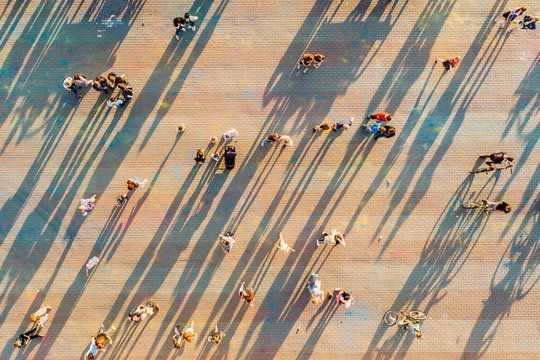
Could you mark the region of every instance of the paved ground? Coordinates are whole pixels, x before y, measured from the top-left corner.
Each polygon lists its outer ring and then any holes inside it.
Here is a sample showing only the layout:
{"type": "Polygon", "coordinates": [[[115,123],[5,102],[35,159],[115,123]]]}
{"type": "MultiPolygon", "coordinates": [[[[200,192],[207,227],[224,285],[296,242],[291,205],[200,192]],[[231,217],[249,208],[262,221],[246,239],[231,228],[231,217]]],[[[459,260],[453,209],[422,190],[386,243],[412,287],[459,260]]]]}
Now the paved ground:
{"type": "Polygon", "coordinates": [[[58,1],[1,0],[0,7],[0,307],[1,359],[81,359],[101,323],[118,326],[113,343],[100,359],[502,359],[540,358],[539,284],[539,94],[540,44],[537,32],[509,34],[493,23],[493,18],[510,6],[525,5],[540,13],[534,2],[516,3],[497,0],[347,0],[204,0],[167,2],[158,0],[58,1]],[[79,104],[60,84],[64,76],[80,72],[92,77],[110,70],[125,72],[136,89],[135,99],[124,110],[105,108],[106,96],[87,90],[79,104]],[[236,168],[229,173],[211,161],[194,168],[193,156],[210,138],[233,127],[238,129],[236,168]],[[304,285],[312,272],[318,272],[325,290],[340,287],[351,290],[357,301],[351,309],[312,305],[304,285]],[[426,311],[425,338],[420,341],[380,323],[386,309],[426,311]],[[42,338],[21,351],[12,349],[15,337],[29,326],[28,316],[44,303],[55,308],[42,338]],[[477,154],[503,150],[517,157],[514,173],[468,176],[468,171],[479,164],[477,154]],[[366,136],[357,122],[375,109],[393,113],[398,136],[376,141],[366,136]],[[514,209],[510,215],[485,216],[461,209],[462,201],[485,198],[510,201],[514,209]],[[161,311],[148,322],[134,326],[125,320],[128,310],[150,297],[161,305],[161,311]],[[186,324],[193,319],[199,339],[173,353],[171,339],[174,324],[186,324]],[[187,10],[199,16],[199,28],[174,40],[172,17],[187,10]],[[304,75],[292,68],[303,52],[322,52],[328,58],[321,68],[304,75]],[[357,124],[346,132],[312,135],[311,127],[325,119],[331,122],[355,117],[357,124]],[[315,247],[320,232],[334,228],[347,233],[347,248],[315,247]],[[114,208],[115,197],[125,191],[128,177],[147,177],[149,186],[135,191],[124,208],[114,208]],[[273,131],[292,136],[294,147],[259,146],[260,140],[273,131]],[[252,307],[243,306],[235,293],[241,280],[255,288],[256,299],[252,307]],[[217,245],[218,234],[233,230],[238,240],[231,254],[225,257],[217,245]],[[77,211],[78,200],[99,194],[96,210],[84,219],[77,211]],[[465,58],[452,74],[433,64],[436,56],[465,58]],[[273,245],[280,231],[297,251],[291,254],[277,253],[273,245]],[[227,332],[219,347],[204,341],[216,323],[227,332]],[[102,261],[87,279],[83,265],[94,255],[102,261]],[[174,129],[183,121],[187,131],[179,137],[174,129]]]}

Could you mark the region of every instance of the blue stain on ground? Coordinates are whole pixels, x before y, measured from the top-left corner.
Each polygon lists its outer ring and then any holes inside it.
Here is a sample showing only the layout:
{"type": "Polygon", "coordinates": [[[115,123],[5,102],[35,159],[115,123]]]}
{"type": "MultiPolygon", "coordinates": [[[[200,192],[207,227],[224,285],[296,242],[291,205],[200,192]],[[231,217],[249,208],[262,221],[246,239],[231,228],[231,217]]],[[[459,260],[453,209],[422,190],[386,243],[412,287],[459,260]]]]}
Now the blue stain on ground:
{"type": "Polygon", "coordinates": [[[271,311],[273,314],[275,305],[274,303],[270,303],[271,311]]]}
{"type": "Polygon", "coordinates": [[[248,99],[252,99],[254,96],[251,92],[247,90],[243,90],[243,92],[244,96],[248,99]]]}
{"type": "Polygon", "coordinates": [[[174,179],[178,181],[180,180],[180,175],[179,177],[180,171],[180,167],[177,165],[173,165],[172,168],[173,175],[174,179]]]}
{"type": "Polygon", "coordinates": [[[268,323],[272,321],[268,318],[265,318],[265,322],[268,323]]]}
{"type": "Polygon", "coordinates": [[[65,60],[60,60],[60,64],[63,65],[68,65],[68,62],[65,60]]]}

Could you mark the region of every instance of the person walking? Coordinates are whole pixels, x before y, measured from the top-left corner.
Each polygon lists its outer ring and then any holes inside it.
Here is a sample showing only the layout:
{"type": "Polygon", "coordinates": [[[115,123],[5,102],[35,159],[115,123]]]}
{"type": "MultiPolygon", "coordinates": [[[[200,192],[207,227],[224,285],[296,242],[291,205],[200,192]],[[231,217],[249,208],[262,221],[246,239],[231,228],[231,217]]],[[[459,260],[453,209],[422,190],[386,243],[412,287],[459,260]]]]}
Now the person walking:
{"type": "Polygon", "coordinates": [[[86,269],[86,275],[88,278],[89,274],[89,271],[94,268],[94,267],[98,265],[99,261],[99,258],[96,256],[95,256],[88,260],[88,261],[85,267],[86,269]]]}
{"type": "Polygon", "coordinates": [[[63,82],[63,88],[74,93],[79,99],[82,97],[77,91],[76,86],[72,77],[66,77],[63,82]]]}
{"type": "Polygon", "coordinates": [[[123,205],[127,202],[128,196],[127,194],[122,194],[117,197],[115,206],[117,207],[121,207],[123,205]]]}
{"type": "Polygon", "coordinates": [[[370,134],[377,134],[379,129],[382,125],[382,123],[380,122],[376,122],[375,124],[371,125],[367,124],[363,124],[362,127],[364,130],[365,131],[370,134]]]}
{"type": "Polygon", "coordinates": [[[333,131],[337,131],[339,129],[348,130],[349,127],[353,125],[354,117],[349,120],[340,121],[333,124],[332,127],[333,131]]]}
{"type": "Polygon", "coordinates": [[[117,96],[112,96],[106,103],[108,107],[113,108],[111,107],[115,107],[122,108],[123,107],[125,103],[124,100],[117,96]]]}
{"type": "Polygon", "coordinates": [[[224,235],[219,235],[219,240],[222,245],[222,249],[225,254],[226,254],[230,253],[235,242],[234,234],[230,232],[228,232],[224,235]]]}
{"type": "Polygon", "coordinates": [[[208,338],[208,342],[214,342],[215,344],[219,344],[224,336],[225,336],[225,333],[223,331],[219,331],[218,329],[218,325],[216,323],[214,330],[210,336],[208,338]]]}
{"type": "Polygon", "coordinates": [[[116,87],[120,85],[120,84],[124,85],[128,85],[128,82],[125,74],[117,74],[113,72],[109,72],[107,76],[107,80],[109,81],[112,86],[112,87],[116,87]]]}
{"type": "Polygon", "coordinates": [[[283,146],[293,146],[293,142],[291,138],[289,136],[285,135],[281,135],[278,137],[278,141],[282,141],[283,142],[283,146]]]}
{"type": "Polygon", "coordinates": [[[96,343],[96,341],[95,337],[92,337],[90,347],[86,354],[84,358],[88,360],[92,360],[96,358],[98,354],[99,351],[106,351],[103,349],[99,349],[96,343]]]}
{"type": "Polygon", "coordinates": [[[135,177],[131,179],[128,179],[127,184],[127,189],[130,191],[138,187],[144,188],[144,187],[148,181],[147,179],[144,179],[144,181],[139,177],[135,177]]]}
{"type": "MultiPolygon", "coordinates": [[[[48,313],[53,310],[51,306],[42,306],[42,307],[37,310],[37,311],[30,315],[30,320],[34,323],[40,322],[42,318],[46,316],[48,317],[48,313]]],[[[43,324],[40,326],[38,327],[42,327],[44,325],[44,321],[43,324]]]]}
{"type": "Polygon", "coordinates": [[[193,31],[197,30],[196,29],[196,26],[195,21],[199,20],[197,16],[193,16],[186,12],[184,16],[184,19],[188,29],[190,29],[193,31]]]}
{"type": "Polygon", "coordinates": [[[445,68],[446,71],[450,70],[451,71],[456,67],[461,60],[462,59],[458,56],[455,56],[457,57],[448,60],[444,60],[441,58],[437,58],[435,61],[435,65],[437,62],[441,62],[445,68]]]}
{"type": "Polygon", "coordinates": [[[185,130],[185,124],[183,123],[181,123],[177,128],[178,133],[184,132],[185,130]]]}
{"type": "Polygon", "coordinates": [[[526,9],[525,7],[517,7],[515,8],[510,10],[496,17],[494,21],[498,22],[500,18],[503,18],[503,21],[501,23],[500,28],[502,28],[508,23],[515,22],[512,20],[514,20],[519,16],[523,15],[525,13],[526,9]]]}
{"type": "Polygon", "coordinates": [[[124,97],[124,101],[125,103],[129,102],[133,98],[134,92],[133,93],[133,88],[131,85],[122,83],[120,83],[119,82],[118,87],[121,91],[122,96],[124,97]]]}
{"type": "Polygon", "coordinates": [[[81,211],[83,216],[87,216],[87,214],[91,212],[95,206],[96,198],[97,194],[95,194],[89,199],[81,199],[80,201],[80,205],[78,209],[80,211],[81,211]]]}
{"type": "Polygon", "coordinates": [[[321,54],[315,54],[314,57],[313,63],[312,65],[314,69],[316,69],[321,66],[325,58],[325,56],[321,54]]]}
{"type": "Polygon", "coordinates": [[[481,155],[478,157],[485,159],[490,159],[485,162],[492,170],[500,170],[505,169],[509,166],[510,166],[514,159],[513,157],[509,156],[508,156],[506,152],[497,152],[499,153],[494,153],[486,155],[481,155]]]}
{"type": "Polygon", "coordinates": [[[176,29],[175,36],[176,40],[180,40],[179,35],[181,30],[185,32],[185,23],[186,23],[185,19],[179,16],[180,17],[176,17],[173,21],[174,27],[176,29]]]}
{"type": "Polygon", "coordinates": [[[509,213],[512,209],[512,208],[508,203],[504,201],[496,202],[487,201],[487,205],[486,212],[496,212],[509,213]]]}
{"type": "Polygon", "coordinates": [[[321,290],[321,282],[318,278],[318,274],[312,274],[310,278],[306,287],[309,291],[311,296],[311,302],[314,304],[321,304],[324,300],[324,291],[321,290]]]}
{"type": "Polygon", "coordinates": [[[180,348],[180,347],[184,341],[189,342],[193,342],[193,341],[197,336],[197,335],[194,331],[193,326],[194,328],[194,322],[192,321],[190,327],[184,331],[180,332],[178,331],[179,327],[179,325],[178,324],[175,328],[175,334],[173,337],[173,342],[174,346],[176,349],[180,348]]]}
{"type": "Polygon", "coordinates": [[[238,135],[238,131],[235,129],[231,129],[224,133],[223,138],[226,141],[230,140],[234,140],[238,135]]]}
{"type": "Polygon", "coordinates": [[[116,331],[116,327],[112,326],[108,329],[106,330],[103,324],[102,324],[98,333],[94,338],[93,336],[93,342],[96,346],[98,350],[103,351],[105,351],[104,347],[109,343],[112,345],[113,341],[111,336],[114,331],[116,331]]]}
{"type": "Polygon", "coordinates": [[[313,128],[313,133],[317,132],[318,131],[322,132],[323,131],[329,130],[332,128],[332,124],[329,122],[322,122],[322,123],[318,125],[313,128]]]}
{"type": "Polygon", "coordinates": [[[352,298],[351,294],[347,292],[346,292],[342,289],[338,288],[334,290],[336,293],[335,302],[337,302],[339,306],[340,305],[345,305],[346,308],[349,308],[353,303],[354,305],[354,298],[352,298]]]}
{"type": "Polygon", "coordinates": [[[393,127],[388,125],[384,125],[379,127],[377,133],[376,133],[374,138],[376,140],[381,137],[390,138],[396,135],[396,129],[393,127]]]}
{"type": "Polygon", "coordinates": [[[269,135],[268,135],[266,139],[264,139],[261,143],[261,147],[265,145],[266,144],[275,144],[278,139],[278,135],[277,133],[273,133],[269,135]]]}
{"type": "Polygon", "coordinates": [[[392,120],[392,115],[385,112],[379,112],[375,113],[372,113],[367,116],[366,120],[376,120],[376,122],[388,122],[392,120]]]}
{"type": "Polygon", "coordinates": [[[248,289],[250,290],[245,290],[244,287],[245,282],[241,282],[239,292],[239,296],[244,299],[245,299],[248,304],[251,305],[251,304],[254,299],[254,293],[252,288],[248,289]]]}
{"type": "Polygon", "coordinates": [[[13,344],[15,348],[22,348],[29,344],[33,339],[41,337],[44,337],[44,335],[38,334],[38,327],[33,327],[32,329],[27,331],[23,333],[18,336],[18,340],[16,340],[14,344],[13,344]]]}
{"type": "Polygon", "coordinates": [[[341,245],[345,247],[346,245],[344,238],[345,240],[345,234],[339,232],[338,233],[336,229],[332,229],[330,233],[323,232],[322,234],[324,238],[322,239],[318,239],[316,243],[318,247],[322,244],[330,244],[334,246],[341,245]]]}
{"type": "Polygon", "coordinates": [[[150,300],[145,303],[145,305],[140,305],[134,310],[128,314],[128,320],[134,322],[138,322],[149,318],[156,312],[160,310],[159,305],[155,304],[152,300],[150,300]]]}
{"type": "Polygon", "coordinates": [[[309,68],[313,63],[315,60],[314,56],[311,54],[305,54],[301,60],[299,61],[297,65],[297,69],[300,69],[301,66],[305,66],[304,67],[303,73],[306,73],[309,69],[309,68]]]}
{"type": "Polygon", "coordinates": [[[204,163],[206,159],[206,157],[204,153],[201,149],[198,149],[196,155],[196,157],[194,159],[196,163],[200,165],[204,163]]]}
{"type": "Polygon", "coordinates": [[[278,244],[275,245],[278,249],[284,251],[282,252],[287,253],[290,251],[295,251],[292,247],[285,243],[285,242],[281,233],[280,231],[279,236],[279,240],[278,244]]]}

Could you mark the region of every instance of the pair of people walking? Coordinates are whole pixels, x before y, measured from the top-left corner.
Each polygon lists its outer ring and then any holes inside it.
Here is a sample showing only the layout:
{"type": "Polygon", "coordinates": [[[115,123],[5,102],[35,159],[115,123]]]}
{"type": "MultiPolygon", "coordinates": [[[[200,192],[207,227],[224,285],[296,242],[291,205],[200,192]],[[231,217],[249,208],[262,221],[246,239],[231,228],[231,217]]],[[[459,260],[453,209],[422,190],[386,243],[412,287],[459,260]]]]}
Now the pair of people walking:
{"type": "Polygon", "coordinates": [[[315,69],[319,67],[321,65],[325,58],[325,56],[321,54],[314,54],[316,55],[309,54],[305,54],[301,60],[297,63],[297,67],[295,68],[300,69],[302,65],[304,68],[303,73],[306,73],[309,69],[311,67],[315,69]]]}
{"type": "Polygon", "coordinates": [[[339,232],[338,233],[336,229],[332,229],[330,233],[323,232],[322,235],[323,235],[323,239],[317,239],[316,243],[318,247],[322,244],[330,244],[334,246],[340,245],[345,247],[346,246],[345,239],[345,234],[339,232]]]}
{"type": "Polygon", "coordinates": [[[92,337],[90,347],[88,351],[85,355],[85,360],[90,360],[95,359],[100,351],[103,352],[105,351],[105,347],[109,342],[112,346],[113,342],[111,335],[115,330],[116,332],[116,327],[112,326],[106,330],[103,324],[102,324],[98,333],[95,337],[92,337]]]}
{"type": "Polygon", "coordinates": [[[273,144],[279,141],[279,142],[283,142],[283,146],[292,146],[293,142],[289,135],[278,135],[277,133],[273,133],[269,135],[268,135],[266,139],[264,139],[261,143],[261,147],[262,147],[266,144],[273,144]]]}
{"type": "Polygon", "coordinates": [[[174,28],[176,29],[175,36],[176,40],[180,40],[179,35],[181,30],[182,31],[186,32],[186,27],[191,30],[194,31],[196,30],[196,26],[195,21],[199,19],[198,18],[197,16],[193,16],[186,12],[183,17],[180,16],[175,18],[173,21],[174,28]]]}
{"type": "Polygon", "coordinates": [[[354,117],[349,120],[340,121],[333,124],[329,122],[324,122],[318,125],[313,128],[313,133],[320,131],[320,132],[332,129],[333,131],[337,131],[339,129],[348,130],[350,126],[352,126],[353,125],[354,117]]]}
{"type": "MultiPolygon", "coordinates": [[[[176,325],[174,329],[174,334],[172,338],[173,344],[174,349],[179,349],[184,342],[193,342],[197,336],[194,330],[194,322],[192,321],[190,327],[184,331],[180,331],[180,325],[176,325]]],[[[224,336],[226,336],[224,332],[219,330],[217,324],[216,324],[212,333],[208,338],[208,342],[214,342],[215,344],[219,344],[224,336]]]]}
{"type": "Polygon", "coordinates": [[[82,97],[78,92],[77,90],[84,86],[85,87],[93,84],[93,81],[87,79],[85,75],[81,74],[77,74],[72,77],[66,77],[63,82],[63,87],[67,90],[73,92],[79,99],[82,97]]]}
{"type": "Polygon", "coordinates": [[[29,344],[33,339],[39,338],[45,336],[40,334],[40,331],[44,326],[48,319],[48,314],[52,311],[52,307],[48,306],[43,306],[34,313],[30,315],[30,319],[33,324],[31,329],[19,335],[18,338],[13,345],[16,348],[22,348],[29,344]]]}
{"type": "Polygon", "coordinates": [[[367,133],[375,135],[375,139],[382,137],[390,138],[396,135],[396,129],[389,125],[383,125],[383,123],[387,123],[392,120],[392,115],[385,112],[379,112],[377,113],[373,113],[368,115],[366,119],[368,122],[362,125],[363,128],[367,133]],[[370,120],[375,120],[375,123],[371,125],[369,124],[370,120]]]}

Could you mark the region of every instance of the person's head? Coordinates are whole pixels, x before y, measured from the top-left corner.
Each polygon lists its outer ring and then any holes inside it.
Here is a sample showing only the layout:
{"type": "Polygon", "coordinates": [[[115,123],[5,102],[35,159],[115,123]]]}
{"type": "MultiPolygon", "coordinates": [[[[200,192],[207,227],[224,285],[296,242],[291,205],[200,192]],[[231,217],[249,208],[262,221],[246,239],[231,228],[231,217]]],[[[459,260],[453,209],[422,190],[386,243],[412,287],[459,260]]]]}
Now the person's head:
{"type": "Polygon", "coordinates": [[[185,126],[182,122],[178,127],[178,131],[181,132],[183,132],[185,130],[185,126]]]}
{"type": "Polygon", "coordinates": [[[79,206],[78,209],[79,211],[84,212],[84,210],[85,210],[83,206],[79,206]]]}
{"type": "Polygon", "coordinates": [[[305,54],[303,60],[307,62],[313,61],[314,60],[314,56],[311,54],[305,54]]]}
{"type": "Polygon", "coordinates": [[[21,342],[22,341],[18,340],[16,341],[15,341],[13,345],[14,345],[15,348],[20,348],[21,346],[21,342]]]}
{"type": "Polygon", "coordinates": [[[226,240],[224,241],[223,242],[224,246],[229,246],[230,244],[230,242],[226,240]]]}
{"type": "Polygon", "coordinates": [[[539,19],[539,17],[537,16],[533,16],[535,17],[531,17],[530,22],[531,23],[536,23],[539,19]]]}
{"type": "Polygon", "coordinates": [[[268,140],[273,141],[277,141],[278,137],[279,136],[275,133],[272,133],[274,134],[270,134],[268,137],[268,140]]]}
{"type": "Polygon", "coordinates": [[[387,121],[391,121],[392,119],[392,115],[388,114],[386,114],[386,116],[385,116],[387,121]]]}
{"type": "Polygon", "coordinates": [[[526,7],[520,7],[520,11],[523,12],[525,12],[527,10],[526,7]]]}
{"type": "Polygon", "coordinates": [[[128,180],[127,183],[128,190],[133,190],[134,188],[139,186],[138,183],[135,182],[131,180],[128,180]]]}
{"type": "Polygon", "coordinates": [[[321,54],[316,54],[314,57],[314,59],[315,61],[320,62],[324,60],[325,58],[325,56],[321,54]]]}
{"type": "Polygon", "coordinates": [[[111,96],[109,100],[112,102],[115,102],[116,100],[117,99],[113,96],[111,96]]]}
{"type": "Polygon", "coordinates": [[[422,332],[418,331],[417,333],[416,331],[416,338],[419,339],[423,338],[423,336],[422,332]]]}
{"type": "Polygon", "coordinates": [[[343,292],[342,295],[343,299],[346,301],[350,300],[351,299],[351,295],[349,293],[343,292]]]}
{"type": "Polygon", "coordinates": [[[459,62],[460,60],[461,62],[461,57],[457,56],[454,58],[454,59],[459,62]]]}
{"type": "Polygon", "coordinates": [[[378,132],[381,134],[387,131],[387,127],[385,126],[381,126],[378,128],[378,132]]]}
{"type": "Polygon", "coordinates": [[[251,291],[244,291],[243,295],[247,303],[251,303],[253,301],[254,297],[254,293],[251,291]]]}
{"type": "Polygon", "coordinates": [[[343,238],[341,234],[336,234],[334,237],[335,241],[339,243],[340,242],[344,239],[343,238]]]}
{"type": "Polygon", "coordinates": [[[200,158],[204,158],[204,154],[202,150],[200,149],[198,149],[197,152],[197,157],[200,158]]]}
{"type": "Polygon", "coordinates": [[[511,206],[507,204],[504,208],[504,210],[502,210],[506,213],[509,213],[512,209],[512,207],[511,206]]]}
{"type": "Polygon", "coordinates": [[[344,124],[343,127],[344,130],[348,130],[349,129],[349,125],[348,124],[344,124]]]}
{"type": "Polygon", "coordinates": [[[193,333],[189,332],[190,333],[186,333],[183,335],[184,339],[188,342],[192,342],[193,341],[195,337],[193,333]]]}
{"type": "Polygon", "coordinates": [[[191,16],[190,15],[187,11],[184,16],[186,20],[189,20],[191,16]]]}
{"type": "Polygon", "coordinates": [[[395,128],[391,127],[393,128],[388,128],[387,133],[390,136],[394,136],[396,132],[395,128]]]}
{"type": "Polygon", "coordinates": [[[218,332],[213,335],[212,340],[215,342],[213,343],[219,344],[221,340],[221,333],[218,332]]]}
{"type": "Polygon", "coordinates": [[[88,354],[88,355],[87,359],[91,360],[94,359],[94,355],[92,353],[88,354]]]}
{"type": "Polygon", "coordinates": [[[227,140],[231,138],[232,137],[230,133],[228,133],[228,132],[224,134],[225,139],[227,139],[227,140]]]}
{"type": "Polygon", "coordinates": [[[33,314],[30,315],[30,319],[32,322],[36,322],[37,320],[36,316],[33,314]]]}
{"type": "Polygon", "coordinates": [[[173,340],[173,344],[174,348],[179,349],[181,345],[181,344],[175,337],[173,340]]]}
{"type": "Polygon", "coordinates": [[[319,300],[317,297],[313,297],[312,296],[311,301],[313,304],[318,304],[319,300]]]}
{"type": "Polygon", "coordinates": [[[215,144],[217,142],[217,138],[214,136],[213,135],[210,139],[210,143],[213,144],[215,144]]]}
{"type": "Polygon", "coordinates": [[[281,140],[282,140],[284,144],[286,144],[290,143],[291,139],[288,137],[282,137],[281,140]]]}
{"type": "Polygon", "coordinates": [[[507,161],[512,162],[513,162],[514,158],[510,156],[507,156],[506,159],[507,161]]]}
{"type": "Polygon", "coordinates": [[[93,83],[93,87],[97,87],[96,88],[100,87],[100,83],[98,81],[94,81],[93,83]]]}
{"type": "Polygon", "coordinates": [[[73,80],[69,79],[65,79],[64,82],[64,83],[66,86],[70,86],[73,85],[73,80]]]}
{"type": "Polygon", "coordinates": [[[113,83],[117,82],[116,81],[116,77],[113,73],[109,73],[108,76],[108,80],[112,82],[113,83]]]}

